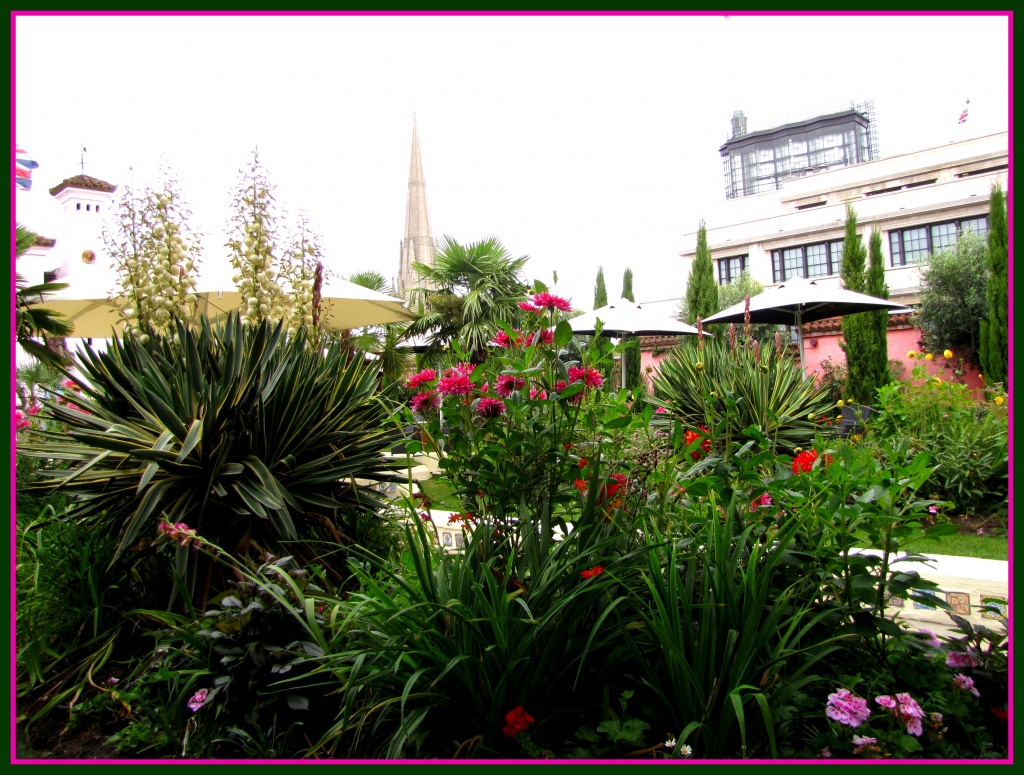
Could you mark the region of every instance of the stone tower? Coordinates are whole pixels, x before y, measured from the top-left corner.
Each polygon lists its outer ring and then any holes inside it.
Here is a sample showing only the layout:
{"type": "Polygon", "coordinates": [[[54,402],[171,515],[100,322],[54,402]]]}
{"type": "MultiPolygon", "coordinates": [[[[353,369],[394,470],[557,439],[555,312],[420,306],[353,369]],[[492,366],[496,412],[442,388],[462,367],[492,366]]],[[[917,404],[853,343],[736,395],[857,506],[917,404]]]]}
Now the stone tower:
{"type": "Polygon", "coordinates": [[[424,285],[411,265],[416,262],[434,265],[435,247],[430,226],[417,130],[414,116],[412,144],[404,238],[401,243],[401,251],[397,287],[398,293],[403,293],[411,288],[424,285]]]}

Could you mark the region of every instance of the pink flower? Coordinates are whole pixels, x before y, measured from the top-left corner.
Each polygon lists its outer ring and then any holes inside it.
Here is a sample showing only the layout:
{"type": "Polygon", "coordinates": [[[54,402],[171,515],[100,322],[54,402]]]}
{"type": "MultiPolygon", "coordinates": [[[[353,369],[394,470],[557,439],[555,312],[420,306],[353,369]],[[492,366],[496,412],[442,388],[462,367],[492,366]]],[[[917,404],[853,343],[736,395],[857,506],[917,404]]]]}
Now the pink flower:
{"type": "Polygon", "coordinates": [[[912,735],[919,736],[923,733],[923,729],[921,719],[925,717],[925,713],[915,700],[907,693],[899,693],[894,696],[899,704],[898,709],[890,709],[891,713],[906,725],[907,732],[912,735]]]}
{"type": "Polygon", "coordinates": [[[406,388],[415,389],[424,384],[432,382],[438,377],[435,371],[431,369],[426,369],[409,378],[409,379],[405,384],[406,388]]]}
{"type": "Polygon", "coordinates": [[[829,746],[825,746],[821,751],[821,758],[831,758],[832,756],[829,746]]]}
{"type": "Polygon", "coordinates": [[[765,508],[772,505],[772,501],[770,495],[766,492],[759,497],[754,499],[749,506],[749,511],[753,512],[760,508],[765,508]]]}
{"type": "Polygon", "coordinates": [[[80,386],[71,379],[68,379],[62,382],[62,387],[72,390],[79,391],[81,390],[80,386]]]}
{"type": "Polygon", "coordinates": [[[33,416],[37,415],[40,409],[39,404],[34,404],[28,409],[27,414],[33,416]]]}
{"type": "Polygon", "coordinates": [[[543,312],[543,308],[536,306],[528,301],[522,301],[518,303],[519,308],[525,311],[539,314],[543,312]]]}
{"type": "Polygon", "coordinates": [[[472,374],[476,367],[475,365],[467,362],[463,362],[458,364],[447,372],[449,374],[453,371],[468,376],[472,374]]]}
{"type": "Polygon", "coordinates": [[[476,412],[482,416],[491,418],[500,416],[506,412],[507,408],[502,400],[494,398],[482,398],[477,405],[476,412]]]}
{"type": "Polygon", "coordinates": [[[532,301],[536,307],[545,308],[553,308],[565,312],[570,312],[572,309],[570,301],[561,297],[556,296],[545,291],[534,295],[532,301]]]}
{"type": "Polygon", "coordinates": [[[976,697],[980,697],[980,691],[975,687],[973,679],[963,674],[958,674],[954,676],[953,683],[955,687],[964,691],[968,691],[976,697]]]}
{"type": "Polygon", "coordinates": [[[853,735],[852,740],[853,744],[858,746],[867,745],[871,745],[877,743],[877,739],[873,737],[865,736],[853,735]]]}
{"type": "Polygon", "coordinates": [[[544,389],[539,390],[535,388],[530,390],[529,397],[532,399],[545,400],[547,397],[547,393],[544,389]]]}
{"type": "Polygon", "coordinates": [[[655,414],[662,414],[667,413],[667,411],[665,407],[657,407],[659,408],[655,409],[655,414]]]}
{"type": "Polygon", "coordinates": [[[918,630],[918,634],[928,636],[927,643],[931,646],[935,648],[940,648],[942,644],[938,639],[936,635],[930,631],[925,629],[918,630]]]}
{"type": "Polygon", "coordinates": [[[829,695],[826,710],[827,717],[844,725],[856,728],[867,719],[870,714],[866,700],[858,697],[848,690],[840,688],[836,692],[829,695]]]}
{"type": "Polygon", "coordinates": [[[446,395],[470,395],[473,391],[473,386],[468,376],[451,369],[438,383],[437,388],[439,393],[446,395]]]}
{"type": "Polygon", "coordinates": [[[556,392],[560,392],[564,390],[568,385],[567,381],[562,380],[556,381],[555,388],[554,388],[556,392]]]}
{"type": "Polygon", "coordinates": [[[891,697],[887,695],[883,695],[875,698],[875,702],[885,708],[890,709],[896,708],[897,704],[895,700],[891,697]]]}
{"type": "Polygon", "coordinates": [[[417,393],[410,401],[410,405],[413,411],[421,414],[427,411],[439,409],[440,405],[440,397],[437,393],[428,390],[417,393]]]}
{"type": "Polygon", "coordinates": [[[957,652],[950,652],[946,658],[946,665],[955,668],[973,668],[977,667],[977,662],[971,655],[957,652]]]}
{"type": "Polygon", "coordinates": [[[554,342],[554,332],[550,329],[545,328],[537,332],[537,340],[541,343],[548,345],[552,345],[554,342]]]}
{"type": "Polygon", "coordinates": [[[197,550],[201,544],[202,540],[193,529],[183,522],[173,524],[166,522],[162,522],[158,524],[158,532],[165,534],[173,541],[184,547],[192,546],[193,550],[197,550]]]}
{"type": "Polygon", "coordinates": [[[938,511],[937,507],[933,505],[934,506],[929,506],[928,511],[930,514],[934,515],[938,513],[938,511]]]}
{"type": "Polygon", "coordinates": [[[507,398],[511,396],[514,391],[520,390],[525,387],[526,383],[524,379],[514,374],[501,374],[496,379],[495,392],[500,396],[507,398]]]}
{"type": "Polygon", "coordinates": [[[568,375],[570,382],[577,382],[582,381],[589,388],[599,388],[603,386],[603,377],[597,369],[573,366],[568,368],[568,375]]]}
{"type": "Polygon", "coordinates": [[[188,702],[188,706],[193,712],[197,712],[206,702],[208,695],[208,690],[204,688],[199,690],[192,696],[188,702]]]}
{"type": "Polygon", "coordinates": [[[514,342],[504,330],[498,331],[493,340],[493,343],[499,347],[508,348],[514,345],[514,342]]]}
{"type": "Polygon", "coordinates": [[[16,431],[20,432],[32,426],[31,423],[26,414],[16,408],[14,416],[16,431]]]}

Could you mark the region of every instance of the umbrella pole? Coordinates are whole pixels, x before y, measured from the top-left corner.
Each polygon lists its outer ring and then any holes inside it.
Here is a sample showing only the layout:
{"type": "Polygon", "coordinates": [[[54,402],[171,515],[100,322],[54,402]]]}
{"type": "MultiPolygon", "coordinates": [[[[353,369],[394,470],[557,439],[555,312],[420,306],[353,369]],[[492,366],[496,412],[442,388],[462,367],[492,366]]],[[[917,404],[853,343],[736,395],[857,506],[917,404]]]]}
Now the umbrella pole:
{"type": "Polygon", "coordinates": [[[798,305],[795,312],[796,320],[796,324],[798,336],[798,343],[801,369],[806,377],[806,371],[803,334],[802,329],[802,313],[801,309],[798,305]]]}
{"type": "Polygon", "coordinates": [[[623,333],[619,331],[620,343],[620,390],[626,388],[626,365],[625,350],[621,348],[625,337],[623,333]]]}

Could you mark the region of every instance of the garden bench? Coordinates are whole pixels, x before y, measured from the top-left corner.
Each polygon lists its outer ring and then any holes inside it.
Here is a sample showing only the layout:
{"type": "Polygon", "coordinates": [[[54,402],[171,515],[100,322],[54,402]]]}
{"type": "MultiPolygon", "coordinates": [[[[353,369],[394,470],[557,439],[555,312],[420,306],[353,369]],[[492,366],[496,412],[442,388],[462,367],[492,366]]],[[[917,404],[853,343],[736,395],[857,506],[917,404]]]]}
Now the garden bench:
{"type": "Polygon", "coordinates": [[[853,433],[862,433],[866,422],[872,413],[872,407],[863,405],[854,405],[841,407],[841,419],[837,426],[833,426],[832,437],[846,437],[853,433]]]}

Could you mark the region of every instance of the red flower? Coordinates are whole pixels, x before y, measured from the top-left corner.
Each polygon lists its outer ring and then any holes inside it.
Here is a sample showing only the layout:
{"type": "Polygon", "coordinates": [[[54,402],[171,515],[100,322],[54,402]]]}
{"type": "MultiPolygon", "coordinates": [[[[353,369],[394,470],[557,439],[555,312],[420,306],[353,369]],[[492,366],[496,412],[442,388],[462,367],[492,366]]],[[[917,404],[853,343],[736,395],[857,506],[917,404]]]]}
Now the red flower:
{"type": "Polygon", "coordinates": [[[409,378],[405,385],[407,388],[414,389],[426,383],[432,382],[438,377],[435,371],[431,369],[426,369],[409,378]]]}
{"type": "Polygon", "coordinates": [[[572,309],[570,301],[545,291],[534,295],[532,301],[536,307],[545,308],[553,308],[565,312],[570,312],[572,309]]]}
{"type": "Polygon", "coordinates": [[[588,461],[584,458],[580,457],[578,463],[579,467],[582,468],[586,467],[588,465],[588,461]]]}
{"type": "Polygon", "coordinates": [[[588,488],[588,484],[583,478],[578,478],[574,480],[574,485],[579,492],[585,494],[588,488]]]}
{"type": "Polygon", "coordinates": [[[434,410],[440,407],[440,397],[437,393],[428,390],[416,394],[410,401],[410,405],[414,412],[421,413],[430,410],[434,410]]]}
{"type": "Polygon", "coordinates": [[[597,565],[592,568],[582,571],[580,575],[581,575],[583,579],[589,579],[598,575],[604,572],[604,567],[600,565],[597,565]]]}
{"type": "Polygon", "coordinates": [[[526,730],[528,726],[534,723],[534,718],[527,713],[523,707],[519,706],[508,712],[505,716],[506,725],[502,728],[502,734],[506,737],[513,738],[518,734],[526,730]]]}
{"type": "Polygon", "coordinates": [[[437,388],[440,393],[446,395],[470,395],[473,391],[473,386],[468,376],[455,370],[449,370],[443,378],[438,382],[437,388]]]}
{"type": "Polygon", "coordinates": [[[698,429],[704,433],[687,429],[684,436],[684,444],[688,447],[700,440],[699,448],[690,452],[691,459],[696,460],[700,459],[702,451],[705,454],[710,453],[711,449],[711,444],[710,440],[706,435],[707,429],[702,426],[698,429]]]}
{"type": "Polygon", "coordinates": [[[610,478],[615,483],[606,485],[603,491],[603,499],[612,497],[626,484],[627,478],[625,474],[617,473],[610,474],[610,478]]]}
{"type": "Polygon", "coordinates": [[[503,401],[490,397],[480,399],[476,409],[477,413],[484,417],[494,418],[506,413],[507,408],[503,401]]]}
{"type": "Polygon", "coordinates": [[[518,376],[511,374],[501,374],[496,379],[495,392],[499,395],[506,398],[510,397],[514,391],[524,388],[526,384],[524,379],[518,376]]]}
{"type": "Polygon", "coordinates": [[[454,524],[459,522],[463,522],[467,525],[471,522],[475,522],[475,517],[468,513],[464,514],[460,514],[456,513],[449,516],[448,520],[448,524],[454,524]]]}
{"type": "Polygon", "coordinates": [[[818,452],[815,450],[806,450],[798,454],[793,458],[791,467],[794,474],[811,471],[813,464],[818,459],[818,452]]]}
{"type": "Polygon", "coordinates": [[[1003,721],[1008,721],[1008,710],[1005,708],[1000,708],[994,707],[990,709],[993,715],[1003,721]]]}
{"type": "Polygon", "coordinates": [[[603,377],[597,369],[573,366],[568,369],[569,380],[574,383],[582,381],[588,388],[599,388],[603,386],[603,377]]]}

